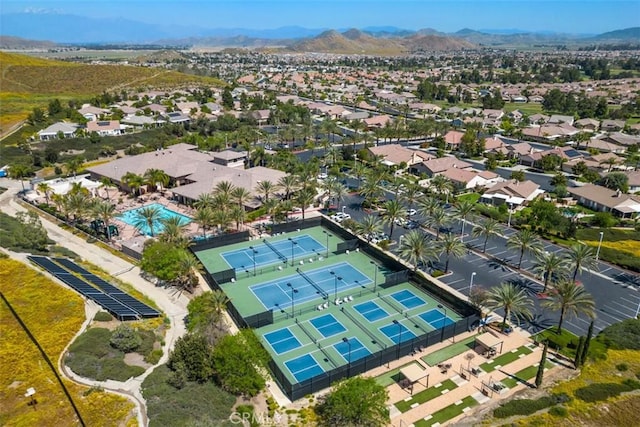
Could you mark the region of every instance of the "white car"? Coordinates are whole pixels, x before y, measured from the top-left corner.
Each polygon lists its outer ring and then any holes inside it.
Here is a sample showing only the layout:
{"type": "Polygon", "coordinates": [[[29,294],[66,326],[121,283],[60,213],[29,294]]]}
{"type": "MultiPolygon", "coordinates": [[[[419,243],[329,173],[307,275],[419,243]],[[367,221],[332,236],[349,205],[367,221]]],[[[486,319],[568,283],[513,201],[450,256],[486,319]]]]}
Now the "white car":
{"type": "Polygon", "coordinates": [[[407,210],[407,215],[409,216],[413,216],[417,214],[417,210],[412,208],[407,210]]]}
{"type": "Polygon", "coordinates": [[[317,178],[321,180],[323,180],[327,178],[329,176],[325,173],[322,173],[318,174],[317,178]]]}
{"type": "Polygon", "coordinates": [[[340,223],[341,222],[344,220],[352,218],[351,217],[351,215],[347,213],[339,212],[329,217],[336,222],[340,223]]]}

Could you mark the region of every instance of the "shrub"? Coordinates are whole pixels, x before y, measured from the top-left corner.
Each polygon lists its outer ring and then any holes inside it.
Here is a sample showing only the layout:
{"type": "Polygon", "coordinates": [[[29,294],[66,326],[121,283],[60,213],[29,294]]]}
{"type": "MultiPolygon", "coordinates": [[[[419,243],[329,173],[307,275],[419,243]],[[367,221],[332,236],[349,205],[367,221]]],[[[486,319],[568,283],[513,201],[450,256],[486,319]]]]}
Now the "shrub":
{"type": "Polygon", "coordinates": [[[94,317],[94,321],[105,322],[107,322],[113,320],[113,318],[111,314],[107,312],[101,311],[100,310],[94,317]]]}
{"type": "Polygon", "coordinates": [[[626,320],[612,325],[602,330],[598,336],[598,339],[602,341],[609,348],[620,350],[628,349],[633,350],[640,350],[640,320],[636,319],[628,319],[626,320]]]}
{"type": "Polygon", "coordinates": [[[549,414],[550,414],[557,417],[565,417],[568,415],[568,411],[565,407],[561,406],[554,406],[549,409],[549,414]]]}
{"type": "Polygon", "coordinates": [[[558,395],[544,396],[538,399],[519,399],[510,401],[502,405],[494,410],[494,416],[497,418],[506,418],[515,415],[530,415],[540,410],[556,404],[564,403],[570,400],[569,396],[563,393],[558,395]]]}
{"type": "Polygon", "coordinates": [[[128,325],[126,324],[120,324],[113,332],[109,342],[115,348],[125,353],[131,352],[137,349],[142,344],[142,339],[139,333],[128,325]]]}
{"type": "Polygon", "coordinates": [[[163,352],[161,349],[157,349],[152,351],[144,358],[145,362],[154,365],[158,363],[163,354],[163,352]]]}
{"type": "Polygon", "coordinates": [[[640,386],[640,383],[634,380],[626,380],[622,384],[616,383],[595,383],[576,390],[574,395],[585,402],[594,402],[606,400],[611,397],[617,396],[621,393],[633,390],[640,386]]]}
{"type": "Polygon", "coordinates": [[[597,212],[593,217],[591,221],[592,225],[602,228],[607,228],[612,227],[616,225],[618,221],[611,213],[607,212],[597,212]]]}
{"type": "Polygon", "coordinates": [[[628,370],[628,365],[625,363],[621,363],[617,365],[616,364],[616,369],[621,372],[624,372],[628,370]]]}

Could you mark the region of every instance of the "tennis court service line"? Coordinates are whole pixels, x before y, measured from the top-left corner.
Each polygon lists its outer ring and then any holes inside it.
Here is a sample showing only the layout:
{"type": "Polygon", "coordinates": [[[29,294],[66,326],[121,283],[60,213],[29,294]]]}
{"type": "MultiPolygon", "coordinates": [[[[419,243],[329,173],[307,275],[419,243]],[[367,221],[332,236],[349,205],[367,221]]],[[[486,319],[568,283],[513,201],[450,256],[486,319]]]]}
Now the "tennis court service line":
{"type": "Polygon", "coordinates": [[[296,317],[295,322],[303,331],[312,341],[315,344],[317,344],[317,340],[307,331],[305,327],[303,327],[302,323],[299,322],[297,318],[296,317]]]}
{"type": "Polygon", "coordinates": [[[377,296],[382,300],[384,301],[390,306],[396,310],[399,314],[404,314],[404,310],[400,309],[395,305],[388,300],[382,295],[378,292],[377,296]]]}
{"type": "Polygon", "coordinates": [[[300,275],[318,291],[319,291],[322,296],[326,299],[328,299],[328,294],[307,275],[298,268],[296,268],[297,273],[300,275]]]}
{"type": "Polygon", "coordinates": [[[286,261],[289,260],[270,243],[265,239],[263,239],[263,243],[270,248],[273,252],[277,254],[282,261],[286,261]]]}
{"type": "Polygon", "coordinates": [[[317,343],[317,346],[328,360],[337,368],[341,364],[336,363],[321,345],[320,343],[317,343]]]}
{"type": "Polygon", "coordinates": [[[355,317],[351,315],[348,311],[343,308],[345,307],[341,307],[340,309],[348,318],[368,335],[381,349],[385,349],[386,347],[381,344],[379,338],[378,338],[367,328],[358,321],[357,321],[355,317]]]}

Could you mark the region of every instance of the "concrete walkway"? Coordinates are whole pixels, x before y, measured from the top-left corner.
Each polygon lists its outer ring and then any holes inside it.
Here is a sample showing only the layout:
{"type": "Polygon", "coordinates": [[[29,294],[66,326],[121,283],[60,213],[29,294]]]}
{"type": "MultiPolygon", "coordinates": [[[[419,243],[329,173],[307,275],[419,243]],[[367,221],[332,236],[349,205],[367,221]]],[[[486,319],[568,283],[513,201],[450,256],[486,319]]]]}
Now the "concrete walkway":
{"type": "MultiPolygon", "coordinates": [[[[62,229],[50,221],[41,217],[41,221],[49,236],[53,240],[59,245],[65,247],[79,255],[82,259],[99,267],[110,274],[125,282],[154,301],[170,320],[170,327],[166,332],[164,339],[163,355],[158,364],[148,369],[141,375],[123,382],[109,380],[102,382],[80,377],[64,367],[60,359],[59,364],[60,371],[72,380],[85,385],[96,386],[127,396],[132,399],[138,408],[138,421],[141,426],[147,425],[145,402],[140,390],[141,383],[153,370],[157,366],[166,362],[176,340],[186,333],[184,320],[187,314],[187,305],[189,300],[186,296],[171,289],[160,288],[142,278],[138,267],[126,261],[95,245],[91,244],[67,231],[62,229]]],[[[9,190],[0,195],[0,210],[9,215],[14,216],[18,212],[27,211],[14,197],[21,189],[20,182],[1,178],[0,186],[9,190]]],[[[12,257],[30,265],[26,258],[27,254],[10,253],[12,257]]],[[[95,304],[87,301],[87,315],[95,314],[97,310],[95,304]]],[[[84,324],[78,335],[88,327],[91,317],[84,324]]]]}

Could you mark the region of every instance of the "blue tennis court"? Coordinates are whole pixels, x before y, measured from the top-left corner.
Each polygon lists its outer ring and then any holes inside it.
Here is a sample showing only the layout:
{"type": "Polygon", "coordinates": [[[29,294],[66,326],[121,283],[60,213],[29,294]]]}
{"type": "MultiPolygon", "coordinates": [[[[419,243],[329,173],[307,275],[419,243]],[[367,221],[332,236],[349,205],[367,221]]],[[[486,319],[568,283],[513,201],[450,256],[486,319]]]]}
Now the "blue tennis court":
{"type": "Polygon", "coordinates": [[[368,301],[363,303],[355,305],[353,308],[357,311],[370,322],[374,322],[381,319],[385,318],[390,315],[376,303],[372,301],[368,301]]]}
{"type": "Polygon", "coordinates": [[[425,304],[425,301],[417,296],[409,290],[405,290],[407,289],[391,294],[391,297],[404,306],[408,310],[418,307],[425,304]]]}
{"type": "Polygon", "coordinates": [[[287,238],[275,241],[266,241],[269,243],[260,243],[247,248],[239,249],[222,253],[221,255],[230,267],[238,271],[252,270],[255,262],[255,267],[261,267],[267,265],[290,261],[292,256],[297,259],[307,256],[309,254],[322,254],[326,251],[325,247],[312,237],[308,235],[301,235],[290,238],[287,238]]]}
{"type": "Polygon", "coordinates": [[[349,342],[341,341],[335,344],[334,343],[334,348],[339,352],[346,361],[355,361],[365,357],[371,354],[371,353],[357,338],[353,337],[346,340],[349,342]]]}
{"type": "Polygon", "coordinates": [[[346,329],[332,314],[327,314],[322,316],[314,318],[309,321],[318,331],[324,338],[329,338],[327,337],[333,336],[345,331],[346,329]]]}
{"type": "Polygon", "coordinates": [[[380,331],[396,344],[410,340],[416,337],[414,333],[400,323],[396,324],[395,323],[392,323],[380,328],[380,331]]]}
{"type": "Polygon", "coordinates": [[[328,298],[333,298],[336,291],[340,292],[372,283],[371,279],[347,262],[342,262],[336,264],[295,274],[249,287],[267,310],[284,310],[292,306],[292,302],[296,304],[307,302],[315,299],[328,298]]]}
{"type": "Polygon", "coordinates": [[[284,328],[265,334],[264,333],[264,337],[278,355],[299,347],[302,345],[288,328],[284,328]]]}
{"type": "Polygon", "coordinates": [[[433,309],[419,315],[419,317],[436,329],[455,323],[453,319],[452,319],[447,316],[445,317],[443,312],[437,309],[433,309]]]}
{"type": "Polygon", "coordinates": [[[288,361],[284,363],[299,383],[303,381],[316,376],[322,374],[324,371],[311,354],[307,354],[288,361]]]}

